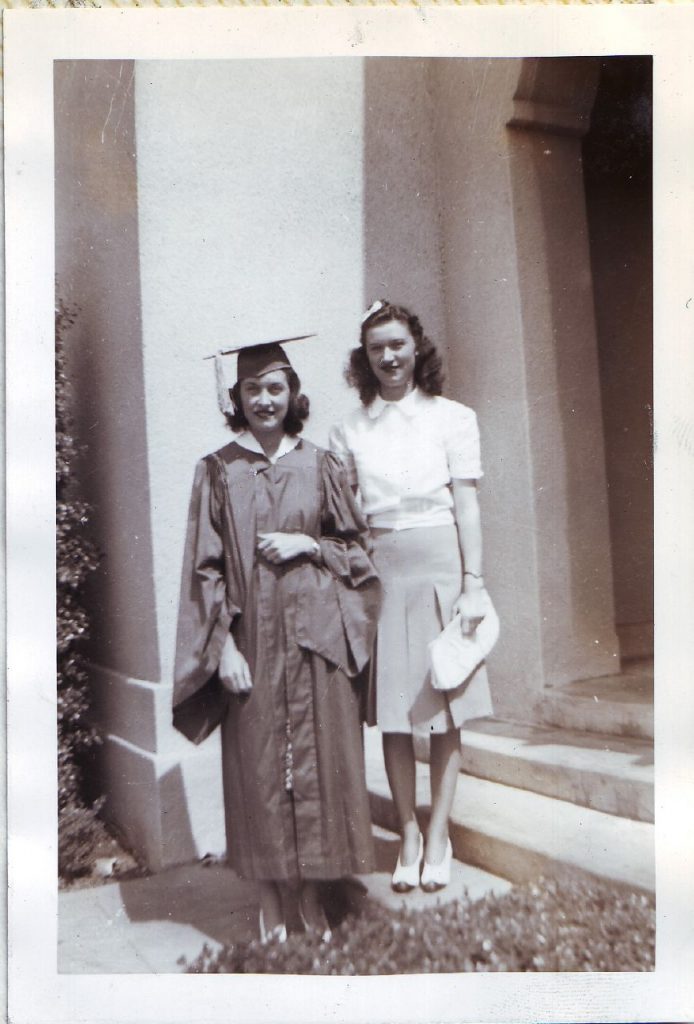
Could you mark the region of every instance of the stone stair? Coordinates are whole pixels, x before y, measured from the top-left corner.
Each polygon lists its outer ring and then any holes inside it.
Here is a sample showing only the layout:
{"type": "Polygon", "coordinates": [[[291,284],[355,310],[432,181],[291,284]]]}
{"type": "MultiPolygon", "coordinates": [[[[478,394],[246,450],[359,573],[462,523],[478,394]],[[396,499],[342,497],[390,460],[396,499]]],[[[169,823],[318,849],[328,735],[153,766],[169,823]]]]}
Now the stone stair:
{"type": "MultiPolygon", "coordinates": [[[[572,725],[568,732],[557,728],[525,726],[488,719],[469,724],[464,732],[465,770],[458,783],[450,830],[455,855],[461,862],[514,882],[528,881],[543,873],[559,876],[583,872],[652,891],[655,885],[652,777],[652,746],[643,735],[627,739],[607,733],[589,735],[572,725]]],[[[374,728],[365,731],[367,775],[373,821],[380,826],[393,830],[398,827],[384,768],[380,736],[374,728]]],[[[419,763],[417,781],[417,801],[421,822],[426,822],[429,809],[429,771],[427,763],[419,763]]]]}
{"type": "Polygon", "coordinates": [[[653,687],[654,673],[652,661],[626,662],[620,674],[578,681],[565,686],[546,690],[543,696],[542,714],[545,724],[577,731],[640,738],[652,741],[654,736],[654,696],[653,687]]]}
{"type": "Polygon", "coordinates": [[[519,724],[491,719],[483,719],[468,724],[462,733],[463,771],[469,775],[540,794],[617,816],[647,822],[654,821],[654,790],[653,743],[646,739],[588,732],[573,729],[519,724]]]}

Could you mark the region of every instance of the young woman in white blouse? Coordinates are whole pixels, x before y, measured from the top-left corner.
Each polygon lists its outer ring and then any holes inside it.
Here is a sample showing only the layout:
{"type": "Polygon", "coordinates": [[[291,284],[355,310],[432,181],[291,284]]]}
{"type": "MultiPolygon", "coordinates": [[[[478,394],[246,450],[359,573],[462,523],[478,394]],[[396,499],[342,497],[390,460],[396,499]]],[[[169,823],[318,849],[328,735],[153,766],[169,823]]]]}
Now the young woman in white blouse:
{"type": "Polygon", "coordinates": [[[459,611],[464,632],[471,632],[483,616],[485,599],[482,572],[482,542],[476,481],[482,476],[476,415],[469,407],[442,397],[441,359],[415,316],[403,307],[379,299],[362,320],[360,344],[351,354],[346,377],[358,390],[362,405],[331,432],[331,447],[343,458],[353,486],[358,487],[374,544],[373,559],[383,584],[383,603],[372,670],[368,714],[369,724],[377,724],[382,732],[385,765],[401,827],[401,845],[392,883],[394,890],[405,893],[419,884],[429,892],[443,887],[449,882],[452,850],[448,832],[449,818],[461,765],[460,728],[464,720],[491,712],[486,670],[482,665],[469,685],[443,693],[431,685],[427,645],[459,611]],[[431,816],[425,844],[415,813],[416,767],[413,735],[430,736],[431,816]]]}

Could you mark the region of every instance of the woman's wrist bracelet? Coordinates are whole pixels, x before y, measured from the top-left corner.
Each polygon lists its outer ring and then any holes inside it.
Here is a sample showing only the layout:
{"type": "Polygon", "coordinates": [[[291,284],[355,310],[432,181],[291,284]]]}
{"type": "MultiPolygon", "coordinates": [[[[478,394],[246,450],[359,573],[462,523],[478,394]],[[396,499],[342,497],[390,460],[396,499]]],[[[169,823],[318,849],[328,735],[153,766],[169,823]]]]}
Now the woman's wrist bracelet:
{"type": "Polygon", "coordinates": [[[464,574],[464,592],[479,592],[485,589],[484,579],[482,575],[478,575],[467,570],[464,574]]]}

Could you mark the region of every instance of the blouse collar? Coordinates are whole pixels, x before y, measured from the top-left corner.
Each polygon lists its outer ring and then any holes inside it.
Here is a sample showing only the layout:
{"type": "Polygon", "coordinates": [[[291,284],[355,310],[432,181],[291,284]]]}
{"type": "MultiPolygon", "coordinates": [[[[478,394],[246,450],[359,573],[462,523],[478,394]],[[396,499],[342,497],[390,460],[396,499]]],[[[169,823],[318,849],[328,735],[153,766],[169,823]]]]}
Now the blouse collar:
{"type": "Polygon", "coordinates": [[[250,431],[246,430],[236,436],[234,440],[242,447],[249,451],[262,455],[273,465],[283,456],[295,449],[299,443],[299,436],[294,437],[284,434],[282,438],[275,454],[271,457],[266,454],[258,441],[250,431]]]}
{"type": "Polygon", "coordinates": [[[366,408],[367,413],[371,419],[376,419],[388,408],[392,408],[396,409],[408,418],[414,417],[419,409],[423,397],[420,388],[416,387],[401,399],[397,401],[387,401],[382,398],[380,394],[376,396],[372,402],[366,408]]]}

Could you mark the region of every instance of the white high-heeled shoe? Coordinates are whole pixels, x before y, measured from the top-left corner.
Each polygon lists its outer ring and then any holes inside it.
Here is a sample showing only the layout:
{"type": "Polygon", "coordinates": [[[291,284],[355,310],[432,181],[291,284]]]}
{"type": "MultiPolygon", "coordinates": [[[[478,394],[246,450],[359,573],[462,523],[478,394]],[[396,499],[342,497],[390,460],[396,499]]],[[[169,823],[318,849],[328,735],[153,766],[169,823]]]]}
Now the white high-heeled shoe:
{"type": "Polygon", "coordinates": [[[275,938],[279,943],[283,943],[287,941],[287,929],[284,923],[276,926],[268,931],[265,926],[263,911],[261,907],[259,914],[259,922],[260,938],[261,944],[266,945],[275,938]]]}
{"type": "Polygon", "coordinates": [[[400,850],[395,870],[392,875],[391,886],[393,890],[399,893],[409,892],[419,884],[421,867],[424,855],[424,844],[421,832],[419,835],[419,847],[416,861],[409,865],[402,865],[400,858],[400,850]]]}
{"type": "Polygon", "coordinates": [[[447,886],[450,882],[451,866],[453,854],[450,838],[448,838],[444,855],[442,860],[439,864],[431,865],[425,859],[422,871],[420,884],[422,889],[427,892],[434,892],[447,886]]]}

